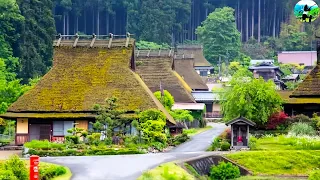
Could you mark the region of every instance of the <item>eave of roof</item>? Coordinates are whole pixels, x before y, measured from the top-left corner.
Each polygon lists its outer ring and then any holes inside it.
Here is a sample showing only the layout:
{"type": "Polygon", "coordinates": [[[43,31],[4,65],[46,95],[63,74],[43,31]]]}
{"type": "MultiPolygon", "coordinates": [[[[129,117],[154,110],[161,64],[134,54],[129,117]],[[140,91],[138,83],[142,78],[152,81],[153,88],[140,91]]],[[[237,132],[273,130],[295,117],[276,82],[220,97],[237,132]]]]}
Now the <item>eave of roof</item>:
{"type": "Polygon", "coordinates": [[[251,126],[255,126],[256,124],[256,123],[246,118],[242,117],[237,117],[239,118],[236,118],[227,122],[226,124],[227,126],[231,125],[240,121],[245,123],[251,126]]]}
{"type": "Polygon", "coordinates": [[[175,103],[172,108],[172,110],[180,109],[187,110],[203,110],[205,108],[205,104],[203,103],[175,103]]]}
{"type": "Polygon", "coordinates": [[[317,97],[310,98],[306,97],[301,98],[303,97],[296,98],[294,97],[290,98],[290,94],[291,95],[293,91],[278,91],[279,94],[284,102],[282,103],[285,104],[320,104],[320,97],[317,98],[317,97]]]}

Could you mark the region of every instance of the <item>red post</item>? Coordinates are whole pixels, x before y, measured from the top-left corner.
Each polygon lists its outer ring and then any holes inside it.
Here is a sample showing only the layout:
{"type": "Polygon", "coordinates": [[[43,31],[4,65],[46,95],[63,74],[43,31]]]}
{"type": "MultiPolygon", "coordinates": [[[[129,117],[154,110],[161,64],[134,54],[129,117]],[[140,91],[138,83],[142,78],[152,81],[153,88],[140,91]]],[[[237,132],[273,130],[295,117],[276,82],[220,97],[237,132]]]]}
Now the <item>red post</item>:
{"type": "Polygon", "coordinates": [[[31,156],[30,157],[30,180],[37,180],[41,179],[39,177],[39,156],[33,155],[31,156]]]}

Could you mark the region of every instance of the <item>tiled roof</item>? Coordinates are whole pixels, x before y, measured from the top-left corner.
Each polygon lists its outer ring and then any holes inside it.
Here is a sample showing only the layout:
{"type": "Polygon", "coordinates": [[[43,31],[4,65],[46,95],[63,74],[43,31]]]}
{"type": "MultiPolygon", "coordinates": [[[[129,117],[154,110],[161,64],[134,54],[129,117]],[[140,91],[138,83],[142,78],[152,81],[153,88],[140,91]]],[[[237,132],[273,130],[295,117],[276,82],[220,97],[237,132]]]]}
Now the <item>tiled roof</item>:
{"type": "Polygon", "coordinates": [[[250,61],[250,65],[255,65],[266,62],[267,63],[273,64],[274,62],[274,60],[272,59],[265,59],[263,60],[252,60],[250,61]]]}

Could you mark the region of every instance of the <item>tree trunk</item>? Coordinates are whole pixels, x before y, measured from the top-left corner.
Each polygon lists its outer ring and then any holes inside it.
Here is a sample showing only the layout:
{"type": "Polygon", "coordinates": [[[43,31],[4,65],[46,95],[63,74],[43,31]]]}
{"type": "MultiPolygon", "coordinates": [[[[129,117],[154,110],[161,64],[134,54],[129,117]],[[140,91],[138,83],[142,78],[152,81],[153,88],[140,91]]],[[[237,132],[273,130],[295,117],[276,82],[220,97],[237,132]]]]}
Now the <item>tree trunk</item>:
{"type": "Polygon", "coordinates": [[[264,0],[264,8],[263,12],[264,10],[263,15],[263,26],[264,24],[263,32],[263,36],[268,36],[266,33],[266,27],[265,29],[266,25],[266,0],[264,0]]]}
{"type": "Polygon", "coordinates": [[[246,16],[246,41],[250,40],[249,39],[249,8],[247,5],[246,16]]]}
{"type": "Polygon", "coordinates": [[[254,38],[254,10],[255,10],[254,6],[255,8],[254,4],[254,0],[252,0],[252,20],[251,27],[252,25],[251,30],[251,37],[254,38]]]}
{"type": "Polygon", "coordinates": [[[277,9],[276,0],[274,0],[275,9],[274,13],[273,26],[273,36],[275,39],[276,35],[276,19],[277,9]]]}
{"type": "Polygon", "coordinates": [[[243,40],[243,33],[244,35],[243,30],[243,13],[241,10],[240,15],[240,22],[239,20],[240,25],[241,39],[242,42],[243,40]]]}
{"type": "Polygon", "coordinates": [[[84,10],[84,34],[87,34],[87,21],[86,10],[84,10]]]}
{"type": "Polygon", "coordinates": [[[76,20],[76,33],[80,32],[79,31],[79,17],[77,15],[76,20]]]}
{"type": "Polygon", "coordinates": [[[69,19],[69,11],[67,14],[67,35],[69,35],[70,31],[70,29],[69,26],[70,28],[69,24],[70,26],[69,19]]]}
{"type": "Polygon", "coordinates": [[[97,35],[100,35],[100,13],[98,8],[97,11],[97,35]]]}
{"type": "Polygon", "coordinates": [[[92,33],[96,33],[95,30],[95,11],[96,10],[92,9],[92,33]]]}
{"type": "Polygon", "coordinates": [[[106,15],[106,33],[108,36],[109,32],[109,12],[107,12],[106,15]]]}
{"type": "Polygon", "coordinates": [[[66,27],[66,21],[65,12],[63,15],[63,35],[65,35],[66,27]]]}
{"type": "Polygon", "coordinates": [[[241,12],[240,5],[240,0],[238,0],[238,5],[237,3],[238,7],[237,16],[237,21],[238,19],[237,23],[238,27],[237,25],[238,29],[239,29],[241,25],[239,24],[241,23],[240,18],[243,18],[241,17],[240,16],[240,10],[241,12]]]}
{"type": "Polygon", "coordinates": [[[113,27],[113,32],[112,33],[114,34],[118,33],[116,31],[116,22],[117,16],[115,11],[113,22],[114,20],[113,27]]]}
{"type": "Polygon", "coordinates": [[[260,29],[261,31],[261,0],[257,1],[259,2],[258,5],[259,5],[258,10],[258,42],[260,42],[261,34],[260,29]]]}

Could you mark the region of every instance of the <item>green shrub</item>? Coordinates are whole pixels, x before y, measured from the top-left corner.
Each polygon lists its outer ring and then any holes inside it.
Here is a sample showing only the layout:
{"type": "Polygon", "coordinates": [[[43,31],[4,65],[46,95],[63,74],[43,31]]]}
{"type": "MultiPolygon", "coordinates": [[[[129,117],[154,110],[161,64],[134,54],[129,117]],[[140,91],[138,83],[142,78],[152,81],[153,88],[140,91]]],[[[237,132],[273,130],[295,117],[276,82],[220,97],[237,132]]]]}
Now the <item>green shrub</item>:
{"type": "Polygon", "coordinates": [[[312,126],[307,123],[296,123],[292,125],[290,129],[289,133],[296,136],[303,135],[307,135],[312,136],[316,135],[316,131],[315,130],[312,126]]]}
{"type": "Polygon", "coordinates": [[[68,143],[69,142],[75,144],[79,144],[80,142],[80,137],[76,135],[68,135],[65,137],[68,143]]]}
{"type": "Polygon", "coordinates": [[[28,180],[28,171],[24,164],[23,160],[22,160],[16,155],[14,155],[10,157],[9,160],[5,161],[4,165],[4,169],[9,170],[11,170],[13,174],[18,178],[16,179],[23,180],[28,180]]]}
{"type": "Polygon", "coordinates": [[[250,135],[249,139],[250,138],[249,144],[249,148],[252,149],[254,149],[258,146],[256,144],[258,139],[254,136],[250,135]]]}
{"type": "Polygon", "coordinates": [[[48,180],[58,176],[66,174],[67,170],[62,166],[57,165],[53,164],[46,164],[48,163],[44,164],[43,163],[41,164],[40,165],[39,171],[40,175],[40,180],[48,180]]]}
{"type": "Polygon", "coordinates": [[[160,151],[161,151],[167,147],[167,145],[160,142],[155,142],[151,143],[151,146],[160,151]]]}
{"type": "Polygon", "coordinates": [[[88,144],[93,145],[99,145],[101,141],[100,138],[101,134],[99,133],[92,133],[92,134],[87,136],[88,144]]]}
{"type": "Polygon", "coordinates": [[[227,180],[234,179],[240,177],[240,172],[239,167],[233,165],[232,163],[228,162],[227,163],[223,162],[218,162],[220,163],[216,166],[212,166],[211,168],[210,175],[210,179],[213,180],[227,180]]]}
{"type": "Polygon", "coordinates": [[[178,145],[183,143],[189,140],[191,138],[186,134],[188,133],[182,133],[182,134],[175,136],[173,141],[174,145],[178,145]]]}
{"type": "Polygon", "coordinates": [[[29,149],[28,154],[37,155],[41,157],[50,156],[82,156],[101,155],[113,155],[132,154],[143,154],[143,152],[135,148],[125,148],[121,149],[107,148],[90,148],[92,149],[77,150],[73,149],[63,150],[41,150],[29,149]]]}
{"type": "Polygon", "coordinates": [[[226,151],[230,150],[230,146],[231,146],[229,142],[224,141],[222,142],[221,143],[220,147],[222,151],[226,151]]]}
{"type": "Polygon", "coordinates": [[[61,144],[52,142],[50,142],[47,140],[42,141],[38,140],[33,140],[30,142],[28,142],[24,144],[25,147],[35,149],[40,149],[45,150],[56,149],[61,150],[65,149],[65,144],[61,144]]]}
{"type": "Polygon", "coordinates": [[[13,173],[11,170],[4,170],[0,169],[0,180],[19,180],[13,173]]]}
{"type": "Polygon", "coordinates": [[[308,178],[308,180],[320,180],[320,170],[314,170],[316,171],[312,171],[308,178]]]}

